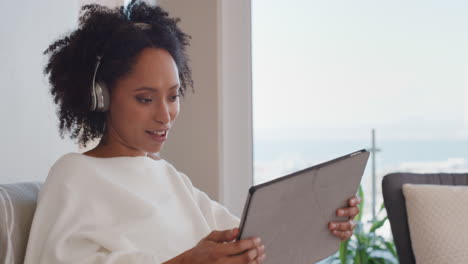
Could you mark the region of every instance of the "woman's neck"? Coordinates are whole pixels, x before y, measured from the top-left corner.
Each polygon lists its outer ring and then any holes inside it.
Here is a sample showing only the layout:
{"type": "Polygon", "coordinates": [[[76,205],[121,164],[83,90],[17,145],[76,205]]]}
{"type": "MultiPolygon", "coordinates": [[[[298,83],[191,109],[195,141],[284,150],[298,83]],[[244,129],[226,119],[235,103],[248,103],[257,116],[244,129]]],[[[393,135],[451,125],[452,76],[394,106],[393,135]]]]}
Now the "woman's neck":
{"type": "Polygon", "coordinates": [[[108,140],[102,139],[96,147],[89,151],[83,153],[83,154],[95,157],[107,158],[111,157],[130,156],[148,156],[148,153],[143,151],[131,148],[123,144],[113,143],[108,140]]]}

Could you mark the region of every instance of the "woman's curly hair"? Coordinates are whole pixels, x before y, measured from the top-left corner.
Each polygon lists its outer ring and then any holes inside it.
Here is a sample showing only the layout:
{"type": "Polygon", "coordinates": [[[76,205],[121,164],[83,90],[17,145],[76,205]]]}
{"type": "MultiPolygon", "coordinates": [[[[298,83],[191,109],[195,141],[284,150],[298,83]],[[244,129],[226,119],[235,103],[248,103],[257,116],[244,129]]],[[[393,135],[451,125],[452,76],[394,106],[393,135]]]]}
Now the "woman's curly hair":
{"type": "Polygon", "coordinates": [[[105,132],[106,113],[90,111],[92,78],[97,61],[97,56],[103,56],[96,79],[104,82],[111,92],[117,80],[129,73],[136,60],[137,55],[144,49],[150,47],[161,48],[170,53],[178,68],[181,85],[180,94],[183,96],[188,87],[194,88],[185,47],[189,45],[190,36],[181,31],[178,26],[179,18],[170,18],[167,12],[157,6],[152,6],[134,0],[128,5],[112,9],[95,4],[83,6],[77,29],[66,36],[54,42],[43,53],[51,55],[43,73],[48,75],[53,98],[58,107],[57,112],[60,122],[59,126],[60,136],[64,138],[64,132],[70,132],[70,139],[77,139],[78,143],[84,146],[91,140],[102,137],[105,132]],[[138,27],[133,23],[147,23],[150,27],[138,27]]]}

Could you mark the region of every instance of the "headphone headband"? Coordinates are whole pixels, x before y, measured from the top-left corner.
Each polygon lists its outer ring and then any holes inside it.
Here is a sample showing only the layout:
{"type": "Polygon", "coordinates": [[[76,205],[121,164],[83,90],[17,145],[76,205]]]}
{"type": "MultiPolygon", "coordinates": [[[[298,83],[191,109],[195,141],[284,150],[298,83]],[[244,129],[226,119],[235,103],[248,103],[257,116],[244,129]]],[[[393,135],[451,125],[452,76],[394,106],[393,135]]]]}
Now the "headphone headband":
{"type": "Polygon", "coordinates": [[[137,22],[132,24],[136,25],[135,26],[141,29],[145,30],[151,28],[151,25],[147,23],[137,22]]]}
{"type": "MultiPolygon", "coordinates": [[[[91,94],[91,102],[90,111],[106,112],[108,110],[110,103],[109,92],[107,88],[103,82],[96,81],[97,72],[102,59],[102,55],[97,57],[97,61],[94,72],[92,81],[91,94]]],[[[147,23],[137,22],[132,24],[143,30],[151,28],[151,25],[147,23]]]]}

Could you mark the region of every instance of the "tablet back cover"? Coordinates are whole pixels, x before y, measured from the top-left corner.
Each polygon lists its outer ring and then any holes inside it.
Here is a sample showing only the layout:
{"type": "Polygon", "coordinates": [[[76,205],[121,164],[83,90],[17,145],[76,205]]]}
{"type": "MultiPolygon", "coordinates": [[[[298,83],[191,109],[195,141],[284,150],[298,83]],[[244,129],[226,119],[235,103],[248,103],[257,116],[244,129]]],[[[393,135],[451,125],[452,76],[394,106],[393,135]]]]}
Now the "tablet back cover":
{"type": "Polygon", "coordinates": [[[340,239],[332,235],[328,228],[328,221],[346,221],[347,217],[336,217],[336,208],[347,207],[347,200],[356,194],[369,157],[369,152],[363,150],[346,156],[252,187],[249,192],[241,223],[241,239],[255,236],[259,236],[265,246],[266,257],[264,264],[309,264],[317,262],[333,254],[339,249],[340,239]]]}

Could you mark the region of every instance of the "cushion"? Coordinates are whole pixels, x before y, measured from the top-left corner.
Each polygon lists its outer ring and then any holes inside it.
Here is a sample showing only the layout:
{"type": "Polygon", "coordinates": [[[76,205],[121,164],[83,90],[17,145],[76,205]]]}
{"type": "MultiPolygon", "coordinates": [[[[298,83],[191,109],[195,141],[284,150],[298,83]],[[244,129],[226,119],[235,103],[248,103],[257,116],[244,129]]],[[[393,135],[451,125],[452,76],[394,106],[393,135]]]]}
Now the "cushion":
{"type": "Polygon", "coordinates": [[[0,263],[10,264],[23,263],[29,232],[36,206],[37,197],[41,184],[39,183],[17,183],[15,184],[8,184],[0,185],[0,263]]]}
{"type": "Polygon", "coordinates": [[[403,192],[407,209],[408,219],[411,241],[416,261],[416,263],[423,263],[427,264],[436,263],[440,264],[447,263],[466,263],[468,256],[468,225],[465,223],[468,218],[468,186],[451,186],[435,185],[413,184],[403,184],[403,192]]]}

